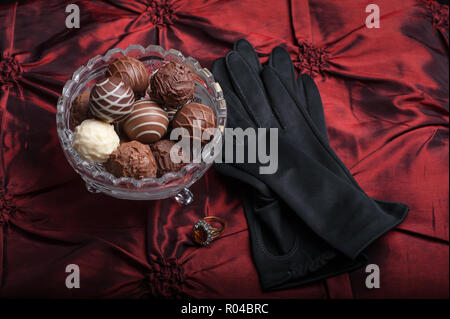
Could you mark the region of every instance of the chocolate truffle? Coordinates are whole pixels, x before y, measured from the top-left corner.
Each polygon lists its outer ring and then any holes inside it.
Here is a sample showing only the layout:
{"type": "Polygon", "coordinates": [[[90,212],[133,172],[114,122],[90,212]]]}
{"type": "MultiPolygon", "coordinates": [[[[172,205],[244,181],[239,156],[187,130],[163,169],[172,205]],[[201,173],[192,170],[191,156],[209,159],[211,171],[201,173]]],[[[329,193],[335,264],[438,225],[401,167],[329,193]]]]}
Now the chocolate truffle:
{"type": "Polygon", "coordinates": [[[110,123],[119,121],[126,117],[132,111],[135,98],[134,99],[134,94],[130,87],[123,81],[120,78],[114,77],[106,78],[99,81],[93,88],[90,95],[90,110],[95,117],[106,122],[110,123]]]}
{"type": "Polygon", "coordinates": [[[129,177],[139,179],[156,176],[157,168],[155,160],[149,146],[136,141],[131,141],[120,145],[110,156],[104,165],[107,171],[117,177],[129,177]]]}
{"type": "Polygon", "coordinates": [[[153,101],[143,99],[136,102],[133,107],[133,110],[129,116],[125,121],[123,128],[127,135],[132,140],[137,140],[143,143],[147,144],[155,142],[162,138],[166,133],[169,122],[167,114],[158,104],[153,101]]]}
{"type": "Polygon", "coordinates": [[[174,163],[171,159],[170,155],[170,151],[175,144],[175,142],[171,140],[163,139],[151,145],[151,148],[158,167],[158,176],[161,176],[169,172],[174,172],[178,171],[188,163],[184,159],[181,148],[178,153],[180,157],[180,163],[174,163]]]}
{"type": "Polygon", "coordinates": [[[75,127],[81,124],[84,120],[93,118],[93,116],[89,108],[89,100],[90,92],[84,92],[77,96],[72,103],[72,106],[70,110],[70,122],[73,127],[75,127]]]}
{"type": "Polygon", "coordinates": [[[105,73],[106,77],[117,77],[121,79],[131,87],[137,97],[143,97],[148,87],[149,79],[149,75],[143,63],[135,58],[126,56],[115,59],[112,63],[110,63],[105,73]]]}
{"type": "Polygon", "coordinates": [[[166,110],[169,120],[170,123],[172,121],[174,117],[177,112],[177,110],[173,109],[166,109],[166,110]]]}
{"type": "Polygon", "coordinates": [[[75,129],[73,140],[73,147],[83,159],[91,163],[102,163],[106,161],[110,155],[119,145],[119,138],[112,125],[95,119],[87,119],[78,126],[75,129]]]}
{"type": "MultiPolygon", "coordinates": [[[[201,139],[205,130],[209,128],[216,128],[216,119],[213,110],[207,106],[197,103],[190,103],[182,107],[176,114],[172,122],[172,128],[177,128],[181,127],[187,129],[191,138],[201,139]],[[196,130],[195,135],[199,135],[194,137],[194,124],[195,119],[197,122],[197,126],[195,126],[196,130]]],[[[206,143],[208,141],[201,140],[202,144],[206,143]]]]}
{"type": "Polygon", "coordinates": [[[178,109],[189,101],[194,98],[195,84],[192,71],[183,64],[173,62],[169,62],[158,69],[156,73],[153,74],[150,80],[150,90],[149,94],[152,99],[166,107],[172,109],[178,109]]]}

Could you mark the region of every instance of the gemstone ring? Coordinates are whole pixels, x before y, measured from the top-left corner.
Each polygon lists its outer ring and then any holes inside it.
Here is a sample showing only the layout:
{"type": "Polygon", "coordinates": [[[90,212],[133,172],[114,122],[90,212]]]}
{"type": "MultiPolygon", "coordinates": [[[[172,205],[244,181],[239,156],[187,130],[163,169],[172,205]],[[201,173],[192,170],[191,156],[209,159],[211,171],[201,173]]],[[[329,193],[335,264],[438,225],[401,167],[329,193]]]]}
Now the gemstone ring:
{"type": "Polygon", "coordinates": [[[211,242],[222,234],[225,229],[226,223],[221,219],[217,217],[213,216],[208,216],[198,221],[194,224],[193,231],[193,238],[195,242],[203,246],[208,246],[211,242]],[[213,223],[221,224],[219,228],[212,226],[212,222],[213,223]]]}

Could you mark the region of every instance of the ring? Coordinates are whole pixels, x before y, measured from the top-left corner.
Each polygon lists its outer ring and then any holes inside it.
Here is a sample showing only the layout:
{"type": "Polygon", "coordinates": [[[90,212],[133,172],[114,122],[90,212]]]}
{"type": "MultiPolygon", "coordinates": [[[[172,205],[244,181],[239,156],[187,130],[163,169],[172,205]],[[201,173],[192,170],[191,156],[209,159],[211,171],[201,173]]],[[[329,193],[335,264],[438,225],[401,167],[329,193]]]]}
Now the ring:
{"type": "Polygon", "coordinates": [[[213,216],[208,216],[196,222],[193,227],[194,241],[199,244],[203,246],[208,246],[211,242],[222,234],[225,229],[226,223],[221,219],[217,217],[213,216]],[[218,228],[212,226],[211,223],[216,223],[222,226],[218,228]]]}

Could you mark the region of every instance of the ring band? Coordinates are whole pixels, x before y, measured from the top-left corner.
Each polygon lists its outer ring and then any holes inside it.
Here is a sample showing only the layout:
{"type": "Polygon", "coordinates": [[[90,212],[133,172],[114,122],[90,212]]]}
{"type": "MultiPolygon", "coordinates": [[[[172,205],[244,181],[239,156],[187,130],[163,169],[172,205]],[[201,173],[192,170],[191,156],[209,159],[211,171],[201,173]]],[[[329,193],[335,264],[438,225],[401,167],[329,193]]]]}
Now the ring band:
{"type": "Polygon", "coordinates": [[[226,225],[225,221],[217,217],[213,216],[207,216],[200,220],[195,223],[193,228],[193,232],[194,236],[193,237],[195,242],[203,246],[208,246],[212,241],[218,237],[224,232],[226,225]],[[218,228],[211,225],[212,223],[216,223],[222,226],[218,228]]]}

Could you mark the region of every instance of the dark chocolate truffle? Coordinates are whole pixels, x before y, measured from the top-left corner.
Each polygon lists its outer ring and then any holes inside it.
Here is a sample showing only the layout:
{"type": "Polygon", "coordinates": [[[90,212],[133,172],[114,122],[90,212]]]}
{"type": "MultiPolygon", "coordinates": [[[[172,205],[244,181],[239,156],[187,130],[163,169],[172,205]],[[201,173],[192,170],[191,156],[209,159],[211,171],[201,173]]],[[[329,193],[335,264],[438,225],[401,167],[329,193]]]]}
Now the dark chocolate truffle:
{"type": "Polygon", "coordinates": [[[143,143],[147,144],[155,142],[162,138],[166,133],[169,122],[167,113],[156,103],[154,101],[142,99],[134,103],[133,110],[124,123],[123,128],[127,135],[132,140],[137,140],[143,143]]]}
{"type": "Polygon", "coordinates": [[[194,98],[195,84],[193,74],[189,68],[182,64],[173,62],[169,62],[157,70],[156,74],[153,74],[150,80],[150,90],[149,94],[152,99],[166,107],[172,109],[178,109],[194,98]]]}
{"type": "Polygon", "coordinates": [[[179,151],[179,155],[181,159],[180,163],[175,163],[171,160],[170,155],[170,151],[175,144],[175,142],[171,140],[164,139],[157,142],[151,145],[151,148],[158,167],[158,176],[161,176],[169,172],[174,172],[178,171],[184,167],[187,163],[183,160],[181,148],[179,151]]]}
{"type": "Polygon", "coordinates": [[[91,92],[90,97],[90,110],[95,117],[108,123],[117,122],[125,118],[132,111],[134,100],[135,102],[134,94],[130,87],[123,81],[120,78],[114,77],[105,78],[96,83],[91,92]]]}
{"type": "Polygon", "coordinates": [[[156,162],[149,146],[136,141],[131,141],[120,145],[110,156],[104,165],[107,171],[117,177],[129,177],[139,179],[156,176],[157,170],[156,162]]]}
{"type": "Polygon", "coordinates": [[[117,77],[121,79],[131,87],[137,97],[143,97],[148,87],[149,79],[149,75],[143,63],[135,58],[126,56],[115,59],[110,65],[109,65],[105,73],[107,77],[117,77]]]}
{"type": "Polygon", "coordinates": [[[70,110],[70,121],[73,127],[75,127],[81,124],[84,120],[88,119],[92,119],[94,117],[90,111],[89,106],[89,100],[90,92],[83,92],[73,100],[72,106],[70,110]]]}
{"type": "MultiPolygon", "coordinates": [[[[216,119],[213,110],[207,106],[197,103],[189,103],[182,107],[176,114],[172,121],[172,128],[174,129],[180,127],[187,129],[191,138],[201,139],[205,130],[209,128],[216,128],[216,119]],[[199,131],[195,133],[200,136],[194,136],[194,123],[196,119],[197,123],[196,129],[199,131]]],[[[209,141],[200,140],[204,144],[209,141]]]]}

